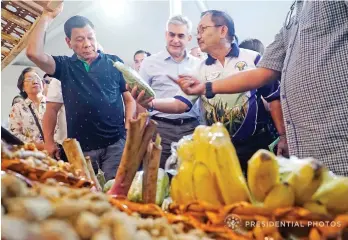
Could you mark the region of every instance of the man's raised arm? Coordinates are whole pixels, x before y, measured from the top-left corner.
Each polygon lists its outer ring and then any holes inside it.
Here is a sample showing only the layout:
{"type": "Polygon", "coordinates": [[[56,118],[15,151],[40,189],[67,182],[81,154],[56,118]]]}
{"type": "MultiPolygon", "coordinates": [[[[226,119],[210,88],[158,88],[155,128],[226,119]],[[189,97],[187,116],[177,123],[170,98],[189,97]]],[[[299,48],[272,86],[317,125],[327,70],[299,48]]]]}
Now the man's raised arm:
{"type": "Polygon", "coordinates": [[[56,67],[55,62],[52,56],[44,52],[44,47],[45,35],[48,28],[50,24],[53,20],[63,9],[63,3],[52,12],[49,12],[45,10],[35,28],[33,32],[30,34],[27,47],[26,54],[29,59],[37,65],[40,69],[49,74],[52,75],[55,73],[55,69],[56,67]]]}

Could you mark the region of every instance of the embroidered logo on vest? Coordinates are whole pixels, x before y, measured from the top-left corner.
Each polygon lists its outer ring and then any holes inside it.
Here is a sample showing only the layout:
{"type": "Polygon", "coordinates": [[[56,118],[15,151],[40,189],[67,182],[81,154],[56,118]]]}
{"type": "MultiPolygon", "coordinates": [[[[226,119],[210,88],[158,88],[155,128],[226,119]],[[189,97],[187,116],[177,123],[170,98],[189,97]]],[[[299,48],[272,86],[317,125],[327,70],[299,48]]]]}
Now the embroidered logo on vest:
{"type": "Polygon", "coordinates": [[[248,64],[244,61],[240,61],[235,64],[235,68],[236,68],[240,71],[242,71],[246,69],[247,65],[248,64]]]}

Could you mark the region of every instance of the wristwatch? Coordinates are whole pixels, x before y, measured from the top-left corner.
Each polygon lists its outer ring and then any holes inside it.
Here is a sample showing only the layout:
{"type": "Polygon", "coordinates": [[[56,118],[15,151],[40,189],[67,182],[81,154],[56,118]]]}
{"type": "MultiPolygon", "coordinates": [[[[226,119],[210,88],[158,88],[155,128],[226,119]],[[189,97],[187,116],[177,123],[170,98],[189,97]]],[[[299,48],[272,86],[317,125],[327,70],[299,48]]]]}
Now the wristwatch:
{"type": "Polygon", "coordinates": [[[205,87],[206,87],[206,91],[205,96],[209,99],[214,98],[215,96],[215,95],[212,90],[212,82],[206,82],[205,87]]]}
{"type": "Polygon", "coordinates": [[[151,101],[151,105],[147,110],[150,112],[154,111],[154,106],[153,101],[151,101]]]}

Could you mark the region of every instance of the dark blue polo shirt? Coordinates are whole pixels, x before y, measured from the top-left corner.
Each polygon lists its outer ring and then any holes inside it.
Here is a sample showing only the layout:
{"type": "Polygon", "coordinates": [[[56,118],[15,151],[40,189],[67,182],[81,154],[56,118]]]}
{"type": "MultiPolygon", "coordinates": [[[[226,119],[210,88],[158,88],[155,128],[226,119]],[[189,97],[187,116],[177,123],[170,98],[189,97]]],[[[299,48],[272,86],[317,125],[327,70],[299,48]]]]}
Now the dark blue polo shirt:
{"type": "Polygon", "coordinates": [[[91,63],[89,67],[85,67],[85,63],[77,58],[76,53],[72,57],[64,56],[53,56],[56,64],[56,70],[52,77],[59,79],[61,82],[63,99],[66,110],[66,114],[68,134],[68,138],[75,138],[79,141],[83,151],[89,151],[104,148],[116,142],[125,135],[124,116],[122,93],[126,91],[125,82],[122,73],[114,67],[111,60],[124,62],[116,56],[106,54],[99,52],[98,58],[91,63]]]}

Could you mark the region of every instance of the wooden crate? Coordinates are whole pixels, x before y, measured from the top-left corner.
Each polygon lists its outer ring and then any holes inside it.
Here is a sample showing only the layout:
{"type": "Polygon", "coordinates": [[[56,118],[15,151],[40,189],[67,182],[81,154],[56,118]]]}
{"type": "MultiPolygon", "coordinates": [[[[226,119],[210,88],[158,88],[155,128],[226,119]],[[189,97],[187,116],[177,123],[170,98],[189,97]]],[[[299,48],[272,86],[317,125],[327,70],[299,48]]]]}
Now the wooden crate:
{"type": "Polygon", "coordinates": [[[15,58],[27,45],[28,37],[35,27],[44,10],[51,11],[61,4],[62,0],[57,0],[55,1],[2,1],[1,4],[1,63],[2,70],[3,69],[12,62],[15,58]]]}

